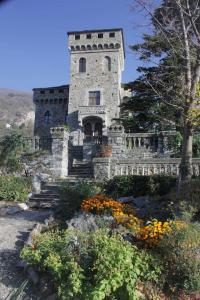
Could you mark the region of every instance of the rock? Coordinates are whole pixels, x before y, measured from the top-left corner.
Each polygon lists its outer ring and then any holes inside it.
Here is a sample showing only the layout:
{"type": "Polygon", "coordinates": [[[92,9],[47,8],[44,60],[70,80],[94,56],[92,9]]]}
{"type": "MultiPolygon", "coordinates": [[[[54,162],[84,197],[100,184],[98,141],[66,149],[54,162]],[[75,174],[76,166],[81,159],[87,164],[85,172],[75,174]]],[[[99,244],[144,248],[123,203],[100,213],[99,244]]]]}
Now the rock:
{"type": "Polygon", "coordinates": [[[18,203],[18,206],[20,209],[25,211],[28,210],[29,207],[28,207],[26,203],[18,203]]]}
{"type": "Polygon", "coordinates": [[[67,222],[66,223],[69,229],[70,228],[75,228],[80,230],[84,232],[93,231],[94,231],[101,227],[112,227],[112,226],[114,222],[114,218],[111,216],[100,216],[89,213],[81,212],[76,214],[75,215],[75,216],[67,222]]]}
{"type": "Polygon", "coordinates": [[[141,208],[147,206],[149,203],[149,197],[147,196],[143,196],[139,197],[133,198],[132,204],[139,208],[141,208]]]}
{"type": "Polygon", "coordinates": [[[30,266],[27,270],[27,274],[29,279],[36,285],[39,281],[39,276],[37,272],[31,267],[30,266]]]}
{"type": "Polygon", "coordinates": [[[134,201],[134,197],[132,196],[128,197],[121,197],[117,199],[119,202],[124,203],[129,203],[134,201]]]}
{"type": "Polygon", "coordinates": [[[7,209],[7,213],[8,215],[12,215],[17,213],[21,211],[21,208],[17,206],[9,206],[7,209]]]}

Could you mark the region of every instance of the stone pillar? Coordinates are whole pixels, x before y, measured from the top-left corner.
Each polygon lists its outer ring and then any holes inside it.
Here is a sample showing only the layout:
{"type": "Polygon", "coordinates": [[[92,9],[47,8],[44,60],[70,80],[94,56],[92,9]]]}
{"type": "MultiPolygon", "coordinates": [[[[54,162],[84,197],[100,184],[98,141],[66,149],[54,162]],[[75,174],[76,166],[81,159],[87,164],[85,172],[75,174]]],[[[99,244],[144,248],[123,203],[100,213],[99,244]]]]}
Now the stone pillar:
{"type": "Polygon", "coordinates": [[[102,181],[106,179],[110,179],[111,175],[110,174],[111,162],[110,158],[94,158],[93,160],[94,176],[95,180],[97,180],[102,181]]]}
{"type": "Polygon", "coordinates": [[[68,175],[68,165],[69,165],[68,161],[68,157],[69,137],[69,132],[63,127],[55,127],[50,129],[50,131],[52,139],[52,157],[51,166],[52,172],[54,177],[57,178],[67,177],[68,175]]]}
{"type": "Polygon", "coordinates": [[[125,152],[124,133],[124,127],[120,125],[111,125],[108,129],[108,144],[111,145],[112,145],[112,157],[117,157],[121,156],[122,153],[125,152]]]}

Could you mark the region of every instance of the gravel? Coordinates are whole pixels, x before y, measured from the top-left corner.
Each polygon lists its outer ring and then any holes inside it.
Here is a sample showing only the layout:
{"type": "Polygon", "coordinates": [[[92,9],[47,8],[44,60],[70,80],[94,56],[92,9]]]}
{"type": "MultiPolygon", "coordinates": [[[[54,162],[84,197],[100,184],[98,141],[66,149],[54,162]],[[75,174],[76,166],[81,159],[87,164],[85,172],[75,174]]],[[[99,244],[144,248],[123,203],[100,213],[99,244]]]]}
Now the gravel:
{"type": "MultiPolygon", "coordinates": [[[[38,222],[43,222],[51,213],[51,211],[25,211],[19,212],[14,215],[10,216],[8,215],[0,218],[0,300],[4,300],[13,289],[20,286],[22,282],[26,279],[24,274],[22,270],[19,266],[19,255],[20,251],[23,246],[24,242],[27,238],[29,233],[34,226],[38,222]]],[[[26,299],[38,299],[28,295],[26,299]]]]}

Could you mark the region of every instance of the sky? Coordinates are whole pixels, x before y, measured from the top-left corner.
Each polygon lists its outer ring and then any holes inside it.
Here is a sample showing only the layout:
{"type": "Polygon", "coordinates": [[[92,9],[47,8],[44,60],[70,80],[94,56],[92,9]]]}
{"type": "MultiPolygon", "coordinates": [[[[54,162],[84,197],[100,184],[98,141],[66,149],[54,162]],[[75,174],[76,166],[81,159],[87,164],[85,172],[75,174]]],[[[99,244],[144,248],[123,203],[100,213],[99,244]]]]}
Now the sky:
{"type": "Polygon", "coordinates": [[[135,25],[141,23],[141,16],[131,10],[132,0],[10,0],[1,2],[0,7],[0,88],[7,88],[25,91],[30,91],[36,87],[42,87],[55,86],[69,83],[69,52],[67,46],[67,31],[73,31],[108,28],[123,28],[124,32],[126,57],[125,68],[122,78],[124,82],[130,82],[138,77],[137,66],[142,64],[138,60],[137,56],[128,47],[142,40],[142,28],[135,25]]]}

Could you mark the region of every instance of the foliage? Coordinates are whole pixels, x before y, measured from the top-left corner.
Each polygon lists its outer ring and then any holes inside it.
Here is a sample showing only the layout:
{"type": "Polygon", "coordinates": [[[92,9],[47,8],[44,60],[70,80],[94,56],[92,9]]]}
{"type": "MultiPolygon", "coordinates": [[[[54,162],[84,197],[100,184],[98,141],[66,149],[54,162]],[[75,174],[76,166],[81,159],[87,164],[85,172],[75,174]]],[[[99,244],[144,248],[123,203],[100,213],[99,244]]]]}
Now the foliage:
{"type": "Polygon", "coordinates": [[[193,156],[196,157],[200,157],[200,135],[198,134],[199,135],[194,135],[193,140],[193,156]]]}
{"type": "Polygon", "coordinates": [[[111,195],[115,198],[125,196],[133,196],[154,195],[163,195],[169,193],[171,189],[175,187],[176,185],[177,178],[173,176],[161,175],[144,176],[136,175],[123,175],[119,176],[116,176],[112,179],[106,182],[104,186],[105,192],[106,194],[111,195]]]}
{"type": "Polygon", "coordinates": [[[79,181],[73,185],[67,182],[63,181],[61,184],[60,191],[60,210],[62,215],[66,220],[66,217],[71,217],[74,213],[74,212],[79,210],[81,206],[81,204],[83,200],[92,196],[100,192],[100,188],[94,183],[89,182],[85,181],[79,181]]]}
{"type": "Polygon", "coordinates": [[[180,221],[160,221],[155,219],[147,222],[147,224],[144,224],[144,221],[136,216],[134,209],[129,205],[121,203],[103,195],[97,195],[93,197],[83,201],[81,206],[82,210],[96,214],[106,214],[104,213],[111,214],[115,219],[117,225],[121,225],[125,227],[130,230],[130,231],[138,241],[142,241],[149,247],[153,247],[158,245],[158,244],[165,234],[171,231],[173,226],[176,226],[176,229],[179,229],[186,225],[185,223],[180,221]]]}
{"type": "Polygon", "coordinates": [[[81,208],[86,211],[96,213],[103,213],[101,214],[109,213],[115,216],[116,215],[120,215],[124,213],[125,212],[129,211],[129,213],[133,213],[133,209],[127,205],[125,205],[106,196],[106,195],[101,194],[99,195],[95,195],[94,197],[86,199],[82,202],[81,208]]]}
{"type": "Polygon", "coordinates": [[[18,159],[18,156],[19,154],[22,150],[22,144],[23,144],[22,140],[22,136],[18,133],[14,131],[9,134],[1,138],[0,143],[0,166],[2,166],[7,167],[9,171],[14,172],[12,171],[17,171],[22,169],[22,167],[18,159]]]}
{"type": "Polygon", "coordinates": [[[7,296],[5,300],[23,300],[24,298],[24,292],[29,282],[30,281],[26,280],[23,282],[22,283],[19,288],[17,288],[13,289],[9,295],[7,296]]]}
{"type": "Polygon", "coordinates": [[[67,230],[62,232],[51,232],[45,233],[36,237],[34,243],[34,247],[26,246],[22,251],[22,256],[29,264],[38,266],[40,270],[48,270],[56,284],[58,293],[61,299],[74,299],[75,297],[86,300],[121,299],[125,300],[132,299],[142,299],[139,295],[137,289],[140,282],[156,281],[160,272],[160,268],[152,265],[156,263],[152,257],[144,251],[138,249],[117,235],[111,236],[104,230],[100,230],[86,234],[79,231],[67,230]]]}
{"type": "Polygon", "coordinates": [[[28,193],[30,192],[31,188],[31,178],[26,178],[10,176],[1,176],[0,179],[0,200],[10,201],[19,202],[23,202],[27,200],[28,198],[28,193]]]}
{"type": "Polygon", "coordinates": [[[199,255],[200,243],[200,225],[196,223],[187,223],[187,225],[182,227],[177,230],[173,230],[165,235],[164,237],[160,242],[156,250],[163,264],[164,264],[163,275],[165,279],[165,289],[170,289],[174,292],[178,292],[181,290],[189,293],[200,290],[200,259],[199,255]]]}
{"type": "Polygon", "coordinates": [[[170,150],[174,151],[172,152],[176,152],[180,153],[181,151],[182,146],[183,138],[180,132],[177,132],[175,136],[170,142],[169,146],[170,150]]]}

